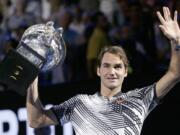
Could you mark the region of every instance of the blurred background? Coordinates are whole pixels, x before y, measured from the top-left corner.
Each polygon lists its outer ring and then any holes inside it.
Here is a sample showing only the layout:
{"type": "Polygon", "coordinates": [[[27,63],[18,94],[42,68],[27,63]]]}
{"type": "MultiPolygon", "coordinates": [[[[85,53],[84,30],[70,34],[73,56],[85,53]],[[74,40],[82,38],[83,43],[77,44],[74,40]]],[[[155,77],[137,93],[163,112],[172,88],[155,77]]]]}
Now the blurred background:
{"type": "MultiPolygon", "coordinates": [[[[58,66],[51,71],[47,72],[41,72],[39,75],[39,90],[42,103],[48,107],[54,104],[58,104],[79,93],[83,93],[92,94],[99,90],[99,79],[96,75],[96,58],[101,48],[105,46],[122,46],[127,53],[130,63],[128,76],[123,85],[123,93],[134,88],[152,84],[160,78],[166,71],[168,67],[170,56],[170,46],[168,41],[161,32],[158,27],[159,23],[155,12],[162,9],[162,6],[168,6],[173,14],[175,9],[180,13],[180,0],[0,0],[0,63],[11,48],[15,49],[19,42],[24,31],[30,26],[35,24],[44,23],[48,21],[54,21],[56,27],[63,27],[64,31],[63,36],[66,43],[67,53],[64,64],[58,66]]],[[[73,135],[74,132],[69,124],[63,127],[59,126],[36,129],[31,129],[27,124],[25,104],[26,99],[11,91],[6,91],[0,87],[0,135],[73,135]]],[[[179,125],[180,117],[179,105],[180,101],[180,86],[178,83],[169,94],[164,98],[162,102],[147,118],[143,128],[142,135],[179,135],[179,125]]],[[[180,21],[180,14],[177,19],[180,21]]]]}

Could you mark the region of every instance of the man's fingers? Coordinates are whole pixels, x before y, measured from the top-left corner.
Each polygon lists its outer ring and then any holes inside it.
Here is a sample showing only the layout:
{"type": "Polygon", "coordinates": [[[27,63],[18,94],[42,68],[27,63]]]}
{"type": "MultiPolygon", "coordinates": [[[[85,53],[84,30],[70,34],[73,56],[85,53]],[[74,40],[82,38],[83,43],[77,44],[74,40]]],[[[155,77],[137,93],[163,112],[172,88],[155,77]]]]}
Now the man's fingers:
{"type": "Polygon", "coordinates": [[[170,11],[168,7],[165,7],[168,20],[172,20],[170,11]]]}
{"type": "MultiPolygon", "coordinates": [[[[158,11],[157,10],[157,15],[162,25],[163,24],[164,25],[167,21],[171,21],[172,19],[171,14],[169,8],[167,7],[163,7],[163,17],[162,14],[158,11]]],[[[175,11],[174,16],[173,20],[174,19],[175,20],[177,20],[177,11],[175,11]]]]}
{"type": "Polygon", "coordinates": [[[166,10],[166,7],[163,7],[163,11],[164,17],[166,21],[169,20],[167,8],[166,10]]]}
{"type": "Polygon", "coordinates": [[[36,77],[34,81],[34,82],[37,86],[38,82],[38,77],[36,77]]]}
{"type": "Polygon", "coordinates": [[[177,21],[177,9],[174,13],[174,21],[177,21]]]}
{"type": "Polygon", "coordinates": [[[163,7],[163,11],[165,20],[168,21],[172,19],[171,16],[171,15],[170,11],[168,7],[163,7]]]}
{"type": "Polygon", "coordinates": [[[165,21],[160,12],[158,10],[157,15],[162,25],[163,24],[165,23],[165,21]]]}

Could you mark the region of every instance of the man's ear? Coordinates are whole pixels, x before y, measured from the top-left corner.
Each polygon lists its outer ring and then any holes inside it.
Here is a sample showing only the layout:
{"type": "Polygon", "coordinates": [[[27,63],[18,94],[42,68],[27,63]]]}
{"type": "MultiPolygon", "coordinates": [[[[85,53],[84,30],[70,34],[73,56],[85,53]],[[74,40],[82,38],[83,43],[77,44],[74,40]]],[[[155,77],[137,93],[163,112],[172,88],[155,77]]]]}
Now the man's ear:
{"type": "Polygon", "coordinates": [[[97,75],[100,76],[100,69],[101,68],[97,67],[97,75]]]}
{"type": "Polygon", "coordinates": [[[124,77],[127,77],[128,73],[128,68],[125,69],[125,73],[124,77]]]}

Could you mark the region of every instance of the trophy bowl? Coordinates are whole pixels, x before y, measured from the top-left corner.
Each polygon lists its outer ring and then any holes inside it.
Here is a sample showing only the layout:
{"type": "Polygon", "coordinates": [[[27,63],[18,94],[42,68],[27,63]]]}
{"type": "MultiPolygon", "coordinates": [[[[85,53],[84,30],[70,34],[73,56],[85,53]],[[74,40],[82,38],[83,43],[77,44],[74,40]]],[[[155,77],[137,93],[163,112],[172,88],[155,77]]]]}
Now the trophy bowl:
{"type": "Polygon", "coordinates": [[[53,68],[59,64],[62,64],[65,58],[66,54],[66,48],[65,43],[62,36],[63,31],[62,27],[56,29],[53,27],[54,23],[52,22],[48,22],[45,24],[40,24],[34,25],[30,27],[26,30],[22,36],[20,43],[17,48],[17,52],[18,52],[27,59],[34,64],[43,71],[51,70],[53,68]],[[38,56],[37,56],[33,54],[38,54],[38,56]],[[39,56],[40,58],[37,57],[39,56]]]}

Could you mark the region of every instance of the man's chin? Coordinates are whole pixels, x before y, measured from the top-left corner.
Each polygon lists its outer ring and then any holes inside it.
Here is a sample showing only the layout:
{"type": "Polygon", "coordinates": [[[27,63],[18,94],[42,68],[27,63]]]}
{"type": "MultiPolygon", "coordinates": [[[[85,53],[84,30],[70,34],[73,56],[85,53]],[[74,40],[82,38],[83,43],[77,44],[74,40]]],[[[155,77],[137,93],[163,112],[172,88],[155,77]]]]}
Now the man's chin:
{"type": "Polygon", "coordinates": [[[118,87],[116,86],[112,85],[108,87],[110,90],[113,90],[118,87]]]}

